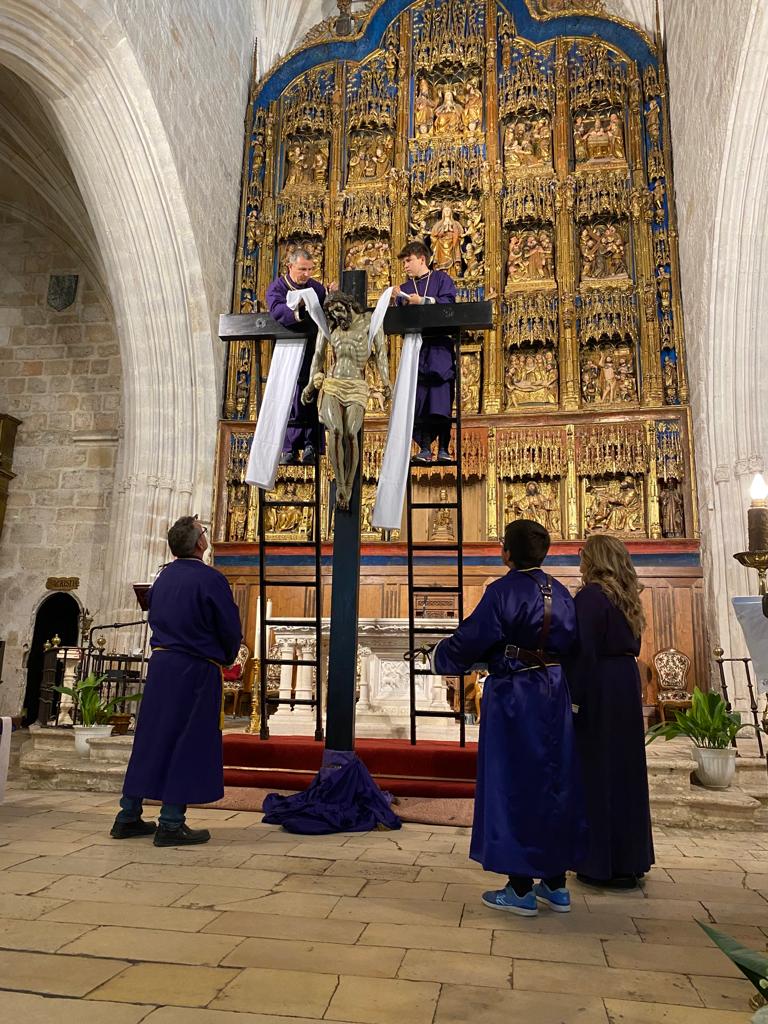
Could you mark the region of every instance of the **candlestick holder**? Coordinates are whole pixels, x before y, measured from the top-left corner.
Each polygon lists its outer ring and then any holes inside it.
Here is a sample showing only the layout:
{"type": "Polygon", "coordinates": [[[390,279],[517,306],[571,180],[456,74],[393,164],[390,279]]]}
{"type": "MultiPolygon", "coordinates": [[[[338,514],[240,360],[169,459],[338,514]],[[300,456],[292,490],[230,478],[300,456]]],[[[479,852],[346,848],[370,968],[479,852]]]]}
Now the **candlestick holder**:
{"type": "Polygon", "coordinates": [[[757,570],[759,583],[759,595],[766,595],[768,592],[766,582],[766,574],[768,571],[768,550],[754,551],[736,553],[733,557],[743,566],[757,570]]]}

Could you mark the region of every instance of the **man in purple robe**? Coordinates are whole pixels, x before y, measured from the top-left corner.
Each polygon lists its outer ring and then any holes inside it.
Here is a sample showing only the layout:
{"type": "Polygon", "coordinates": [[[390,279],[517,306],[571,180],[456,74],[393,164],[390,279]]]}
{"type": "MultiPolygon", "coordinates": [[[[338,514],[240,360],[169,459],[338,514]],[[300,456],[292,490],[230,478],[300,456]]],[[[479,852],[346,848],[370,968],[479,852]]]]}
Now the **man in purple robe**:
{"type": "Polygon", "coordinates": [[[501,558],[511,571],[488,587],[474,612],[432,651],[432,668],[438,675],[468,674],[479,662],[487,665],[490,673],[484,685],[481,709],[474,816],[470,855],[487,870],[509,876],[504,889],[483,893],[482,902],[489,907],[526,916],[537,915],[539,903],[559,913],[571,910],[565,875],[566,869],[577,862],[583,848],[585,827],[569,691],[560,659],[571,650],[577,635],[574,603],[567,589],[540,569],[551,540],[545,528],[532,520],[516,520],[506,527],[501,558]]]}
{"type": "Polygon", "coordinates": [[[187,804],[210,803],[224,796],[222,742],[220,724],[223,691],[221,668],[235,661],[242,639],[240,616],[225,576],[201,560],[208,546],[205,528],[192,516],[184,516],[170,528],[167,539],[175,560],[163,569],[148,594],[152,654],[118,814],[110,834],[115,840],[154,834],[155,846],[178,846],[202,843],[211,838],[208,830],[191,830],[185,822],[187,804]],[[143,798],[162,802],[158,824],[141,820],[143,798]]]}
{"type": "MultiPolygon", "coordinates": [[[[442,463],[451,461],[449,450],[456,375],[455,341],[449,336],[429,336],[424,338],[419,356],[413,437],[420,450],[413,460],[420,465],[432,463],[432,445],[436,438],[438,443],[437,461],[442,463]]],[[[392,290],[398,304],[420,305],[438,303],[453,303],[456,299],[456,285],[450,276],[443,270],[431,271],[428,266],[429,250],[422,242],[415,241],[407,244],[399,254],[409,280],[392,290]]]]}
{"type": "Polygon", "coordinates": [[[309,374],[315,347],[317,328],[302,302],[294,312],[288,305],[285,299],[289,291],[310,288],[317,294],[321,307],[325,300],[327,291],[323,284],[311,277],[314,261],[310,253],[303,249],[295,249],[288,258],[288,271],[275,279],[269,286],[266,293],[266,300],[270,315],[284,326],[308,332],[304,355],[295,390],[280,462],[284,465],[298,462],[299,452],[304,451],[301,460],[305,465],[313,463],[322,440],[319,436],[317,404],[302,405],[300,397],[309,380],[309,374]]]}

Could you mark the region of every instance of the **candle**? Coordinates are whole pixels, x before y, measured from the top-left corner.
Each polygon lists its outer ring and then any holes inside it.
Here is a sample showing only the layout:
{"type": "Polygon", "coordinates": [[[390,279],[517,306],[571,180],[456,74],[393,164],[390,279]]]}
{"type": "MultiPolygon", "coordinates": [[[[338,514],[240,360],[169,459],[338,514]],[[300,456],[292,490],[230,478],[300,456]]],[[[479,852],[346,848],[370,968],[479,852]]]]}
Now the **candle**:
{"type": "MultiPolygon", "coordinates": [[[[253,648],[255,658],[260,660],[261,656],[260,638],[261,634],[261,604],[260,597],[257,597],[254,643],[253,648]]],[[[268,599],[266,603],[266,619],[269,620],[272,616],[272,600],[268,599]]],[[[267,649],[269,649],[270,643],[270,639],[271,627],[267,627],[267,649]]]]}
{"type": "Polygon", "coordinates": [[[750,552],[763,552],[768,551],[768,488],[761,474],[755,474],[750,490],[751,504],[748,510],[748,548],[750,552]]]}

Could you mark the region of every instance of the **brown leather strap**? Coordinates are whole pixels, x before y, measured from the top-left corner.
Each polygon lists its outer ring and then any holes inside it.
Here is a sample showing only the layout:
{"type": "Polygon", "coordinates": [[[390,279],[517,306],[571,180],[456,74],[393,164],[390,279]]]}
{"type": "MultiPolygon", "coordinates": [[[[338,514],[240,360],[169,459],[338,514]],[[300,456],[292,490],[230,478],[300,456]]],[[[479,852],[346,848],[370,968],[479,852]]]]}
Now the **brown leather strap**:
{"type": "Polygon", "coordinates": [[[543,617],[538,646],[539,650],[545,651],[550,630],[552,617],[552,579],[545,573],[545,580],[544,584],[538,584],[542,595],[544,606],[543,617]]]}

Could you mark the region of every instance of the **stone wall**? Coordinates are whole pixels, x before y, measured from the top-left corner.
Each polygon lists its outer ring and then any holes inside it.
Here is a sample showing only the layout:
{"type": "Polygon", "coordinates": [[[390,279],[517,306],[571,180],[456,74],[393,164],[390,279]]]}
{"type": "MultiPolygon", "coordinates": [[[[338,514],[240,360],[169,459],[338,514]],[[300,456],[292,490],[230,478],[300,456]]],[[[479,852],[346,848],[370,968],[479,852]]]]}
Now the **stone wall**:
{"type": "Polygon", "coordinates": [[[120,417],[121,368],[117,338],[112,312],[102,284],[92,278],[72,250],[46,225],[5,208],[0,215],[0,408],[22,421],[17,436],[6,519],[0,546],[0,619],[6,650],[0,701],[1,713],[17,712],[24,693],[23,646],[31,638],[35,609],[45,594],[45,579],[51,575],[77,575],[82,582],[76,597],[93,612],[98,612],[102,588],[120,417]],[[75,304],[60,313],[49,309],[46,301],[50,274],[79,274],[75,304]]]}

